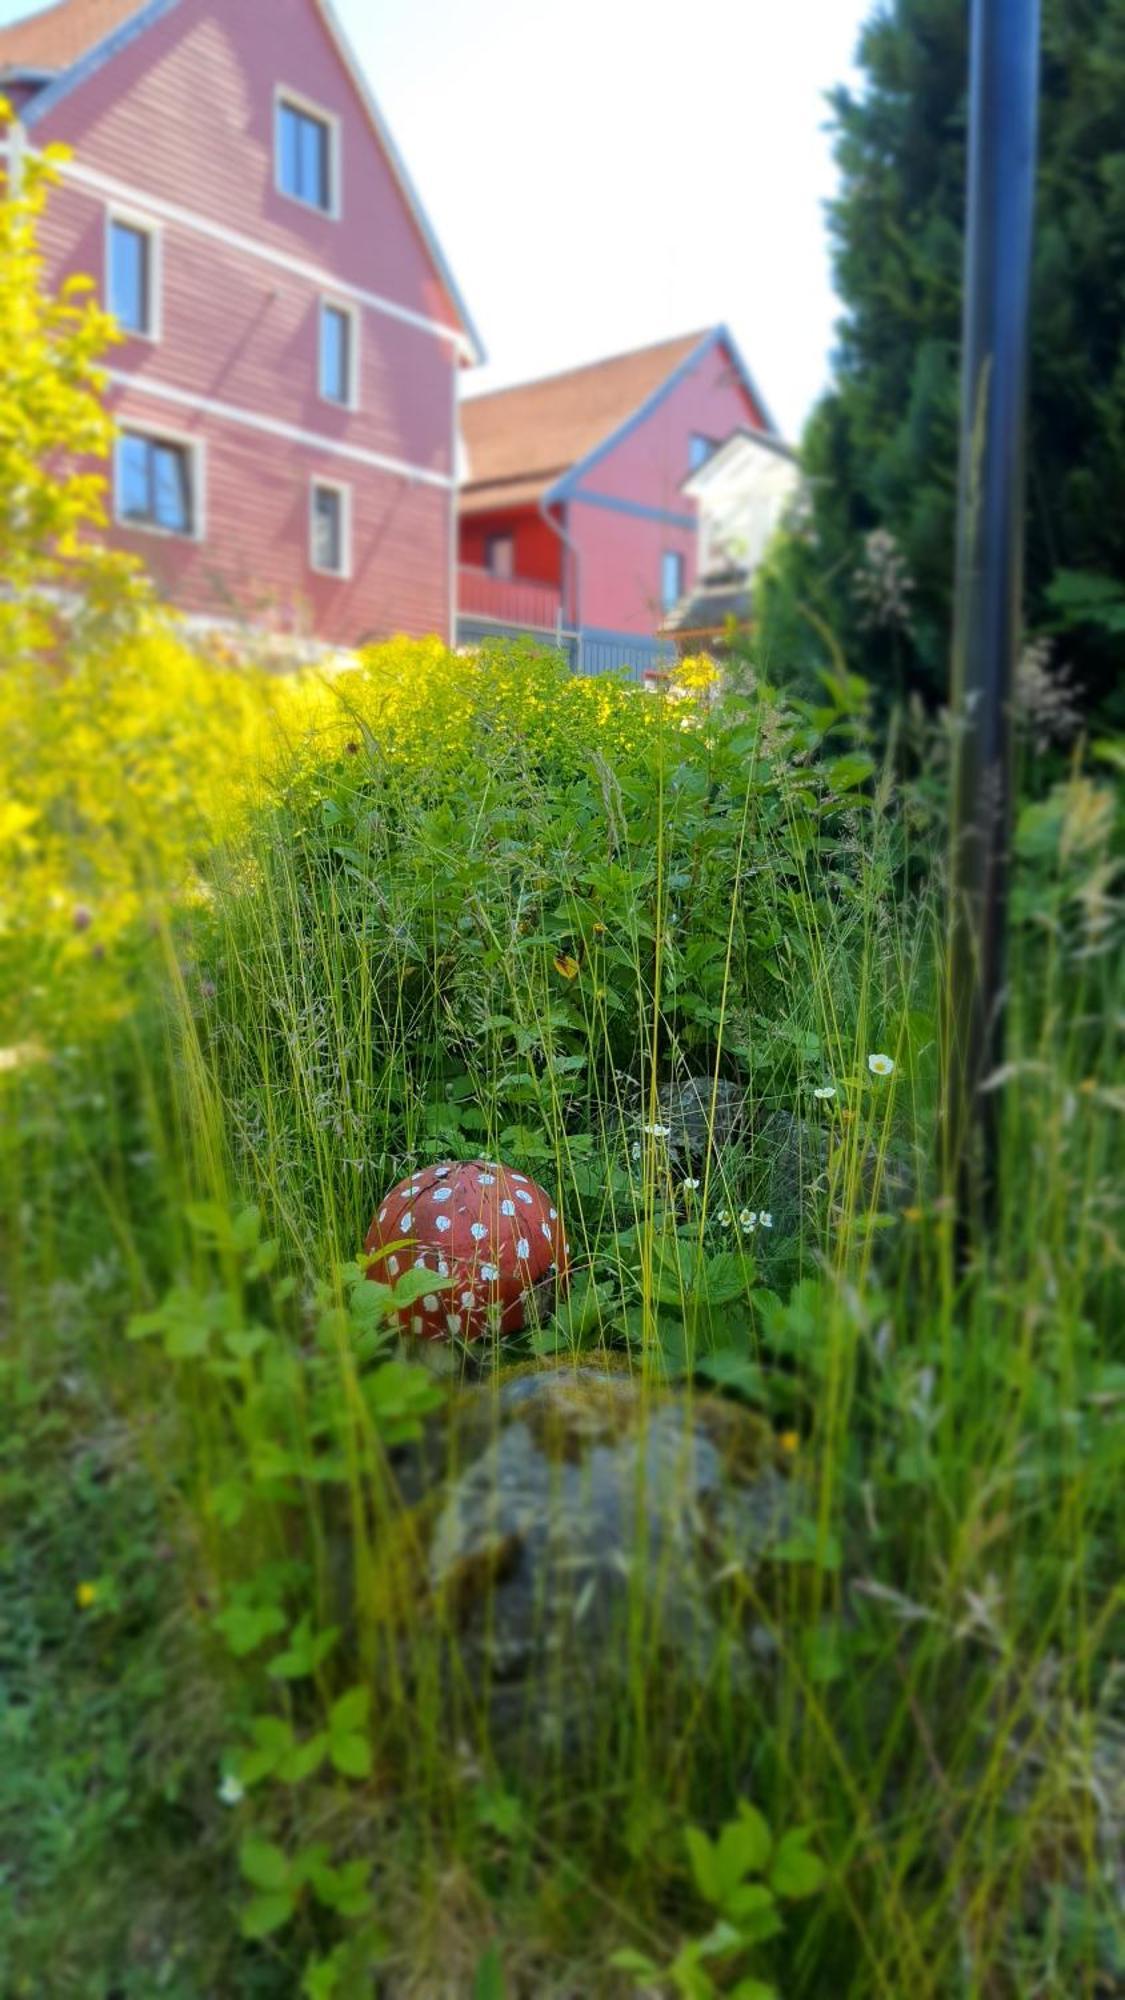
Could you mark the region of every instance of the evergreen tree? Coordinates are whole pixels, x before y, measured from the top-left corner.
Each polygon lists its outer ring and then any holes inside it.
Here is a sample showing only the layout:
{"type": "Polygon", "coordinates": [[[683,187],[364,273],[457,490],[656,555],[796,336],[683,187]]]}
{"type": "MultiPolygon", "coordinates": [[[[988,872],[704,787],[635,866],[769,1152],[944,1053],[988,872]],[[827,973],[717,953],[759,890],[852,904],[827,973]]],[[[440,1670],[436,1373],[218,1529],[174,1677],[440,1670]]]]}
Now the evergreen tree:
{"type": "MultiPolygon", "coordinates": [[[[837,288],[844,305],[834,385],[810,418],[802,452],[812,486],[805,531],[780,547],[761,591],[761,638],[778,668],[824,666],[829,631],[852,665],[888,692],[916,690],[940,700],[947,688],[956,501],[969,16],[968,0],[888,0],[865,26],[858,51],[864,87],[838,90],[830,98],[842,189],[830,215],[837,288]]],[[[1030,630],[1059,634],[1055,657],[1073,662],[1088,705],[1106,719],[1125,717],[1125,693],[1114,688],[1125,662],[1125,0],[1044,0],[1029,436],[1027,603],[1030,630]]]]}

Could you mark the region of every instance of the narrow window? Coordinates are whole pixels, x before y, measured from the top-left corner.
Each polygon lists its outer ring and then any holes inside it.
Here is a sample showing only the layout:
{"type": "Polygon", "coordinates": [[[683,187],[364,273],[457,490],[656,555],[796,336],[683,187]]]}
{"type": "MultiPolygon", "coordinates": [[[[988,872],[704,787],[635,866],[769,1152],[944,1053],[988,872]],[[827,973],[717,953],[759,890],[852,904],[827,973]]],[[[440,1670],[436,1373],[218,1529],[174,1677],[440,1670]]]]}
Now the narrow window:
{"type": "Polygon", "coordinates": [[[141,226],[112,218],[109,225],[108,274],[108,308],[123,330],[152,338],[155,330],[154,269],[155,263],[153,232],[141,226]]]}
{"type": "Polygon", "coordinates": [[[349,311],[330,305],[322,305],[320,321],[320,394],[326,400],[348,408],[354,404],[355,332],[353,318],[349,311]]]}
{"type": "Polygon", "coordinates": [[[282,98],[277,106],[277,184],[281,193],[325,213],[334,213],[336,202],[333,166],[333,131],[330,122],[282,98]]]}
{"type": "Polygon", "coordinates": [[[323,575],[346,577],[350,568],[348,501],[347,488],[317,481],[312,487],[310,560],[313,570],[323,575]]]}
{"type": "Polygon", "coordinates": [[[116,449],[116,486],[118,519],[124,524],[192,538],[198,531],[198,507],[193,450],[189,445],[129,431],[119,438],[116,449]]]}
{"type": "Polygon", "coordinates": [[[677,552],[664,552],[662,559],[662,578],[661,599],[664,612],[670,611],[683,595],[684,575],[684,556],[677,552]]]}
{"type": "Polygon", "coordinates": [[[487,537],[485,557],[486,568],[494,576],[505,579],[511,579],[515,574],[514,538],[510,533],[493,535],[487,537]]]}
{"type": "Polygon", "coordinates": [[[694,472],[709,459],[717,447],[715,439],[703,434],[692,432],[689,443],[689,469],[694,472]]]}

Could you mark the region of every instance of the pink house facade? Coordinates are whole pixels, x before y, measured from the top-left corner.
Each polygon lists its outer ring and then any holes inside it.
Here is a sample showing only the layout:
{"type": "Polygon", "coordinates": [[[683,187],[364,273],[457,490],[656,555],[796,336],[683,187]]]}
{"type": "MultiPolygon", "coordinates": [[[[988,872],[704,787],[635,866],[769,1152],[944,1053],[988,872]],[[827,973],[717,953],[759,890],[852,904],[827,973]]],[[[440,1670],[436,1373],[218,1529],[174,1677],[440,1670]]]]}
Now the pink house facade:
{"type": "Polygon", "coordinates": [[[108,356],[111,401],[121,432],[112,473],[112,540],[142,557],[166,597],[201,618],[282,627],[339,647],[400,633],[452,635],[455,620],[458,381],[461,368],[481,357],[475,330],[388,132],[329,5],[309,0],[68,0],[0,32],[0,91],[16,110],[5,136],[8,175],[17,180],[25,150],[61,140],[72,150],[47,211],[44,244],[49,284],[88,272],[126,337],[108,356]]]}
{"type": "Polygon", "coordinates": [[[555,634],[585,673],[623,665],[642,675],[671,650],[660,634],[668,613],[694,586],[697,557],[697,505],[684,488],[691,475],[734,432],[746,427],[775,436],[773,423],[728,331],[719,327],[462,403],[466,466],[460,501],[460,638],[464,644],[488,632],[555,634]]]}

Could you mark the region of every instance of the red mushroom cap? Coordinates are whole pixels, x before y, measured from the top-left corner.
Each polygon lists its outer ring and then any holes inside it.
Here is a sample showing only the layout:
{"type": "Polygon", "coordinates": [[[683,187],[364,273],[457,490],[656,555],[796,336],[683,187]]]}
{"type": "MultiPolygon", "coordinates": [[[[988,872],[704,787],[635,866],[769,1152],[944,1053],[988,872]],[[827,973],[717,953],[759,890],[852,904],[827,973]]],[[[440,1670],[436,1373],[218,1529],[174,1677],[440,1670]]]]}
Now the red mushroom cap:
{"type": "Polygon", "coordinates": [[[552,1276],[564,1287],[568,1268],[569,1249],[558,1210],[545,1190],[523,1174],[486,1160],[466,1163],[445,1162],[423,1168],[396,1184],[380,1205],[363,1247],[371,1256],[367,1276],[390,1285],[411,1268],[433,1272],[441,1284],[398,1314],[403,1328],[420,1337],[478,1339],[495,1329],[502,1335],[518,1332],[527,1322],[529,1293],[552,1276]]]}

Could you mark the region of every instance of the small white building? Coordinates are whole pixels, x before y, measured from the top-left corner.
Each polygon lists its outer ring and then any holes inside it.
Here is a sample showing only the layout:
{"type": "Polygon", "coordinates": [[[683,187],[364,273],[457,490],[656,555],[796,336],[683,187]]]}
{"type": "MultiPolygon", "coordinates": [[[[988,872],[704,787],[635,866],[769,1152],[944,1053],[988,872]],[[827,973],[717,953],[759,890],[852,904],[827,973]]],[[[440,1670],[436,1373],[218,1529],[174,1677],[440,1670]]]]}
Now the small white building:
{"type": "Polygon", "coordinates": [[[804,482],[794,450],[764,432],[743,428],[732,433],[685,481],[683,489],[699,506],[697,581],[692,592],[676,606],[663,630],[683,646],[720,643],[732,617],[739,624],[750,623],[754,580],[774,535],[800,503],[804,482]]]}

